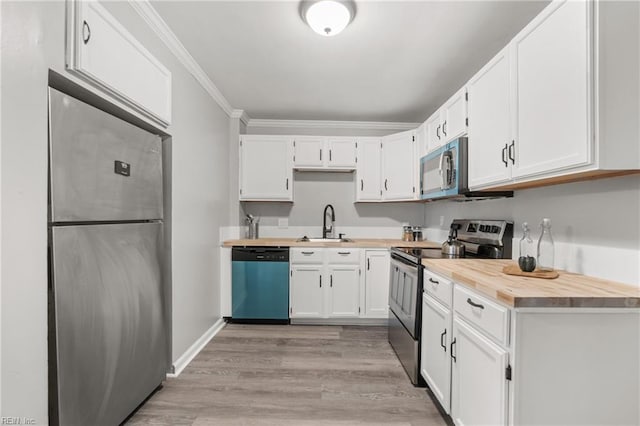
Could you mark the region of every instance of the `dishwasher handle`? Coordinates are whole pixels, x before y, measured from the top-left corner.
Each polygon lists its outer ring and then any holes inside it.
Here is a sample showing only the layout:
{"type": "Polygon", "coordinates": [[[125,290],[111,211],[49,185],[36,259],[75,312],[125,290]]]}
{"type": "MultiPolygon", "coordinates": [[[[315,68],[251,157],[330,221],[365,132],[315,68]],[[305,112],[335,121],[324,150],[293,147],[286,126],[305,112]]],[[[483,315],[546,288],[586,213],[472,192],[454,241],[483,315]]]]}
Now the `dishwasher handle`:
{"type": "Polygon", "coordinates": [[[289,248],[273,247],[232,247],[232,261],[257,262],[289,262],[289,248]]]}

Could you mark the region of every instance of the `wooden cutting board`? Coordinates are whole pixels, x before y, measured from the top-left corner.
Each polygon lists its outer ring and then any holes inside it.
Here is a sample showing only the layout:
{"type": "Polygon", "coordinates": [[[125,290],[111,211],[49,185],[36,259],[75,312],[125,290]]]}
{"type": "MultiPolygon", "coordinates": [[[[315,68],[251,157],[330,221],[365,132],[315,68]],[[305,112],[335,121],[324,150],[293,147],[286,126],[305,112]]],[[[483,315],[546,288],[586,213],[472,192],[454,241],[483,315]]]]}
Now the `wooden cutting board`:
{"type": "Polygon", "coordinates": [[[547,279],[554,279],[559,277],[559,273],[555,271],[541,271],[525,272],[520,269],[518,265],[509,265],[503,267],[502,272],[509,275],[513,275],[527,277],[547,279]]]}

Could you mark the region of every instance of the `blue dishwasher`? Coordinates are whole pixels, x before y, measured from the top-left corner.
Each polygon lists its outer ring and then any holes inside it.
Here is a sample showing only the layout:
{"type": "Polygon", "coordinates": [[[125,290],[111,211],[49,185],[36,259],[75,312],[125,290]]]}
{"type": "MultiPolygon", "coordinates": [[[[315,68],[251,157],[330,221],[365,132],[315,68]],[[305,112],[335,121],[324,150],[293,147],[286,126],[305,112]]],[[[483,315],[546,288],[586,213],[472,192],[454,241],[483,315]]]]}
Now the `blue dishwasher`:
{"type": "Polygon", "coordinates": [[[239,322],[289,322],[289,248],[259,247],[233,247],[232,252],[232,321],[239,322]]]}

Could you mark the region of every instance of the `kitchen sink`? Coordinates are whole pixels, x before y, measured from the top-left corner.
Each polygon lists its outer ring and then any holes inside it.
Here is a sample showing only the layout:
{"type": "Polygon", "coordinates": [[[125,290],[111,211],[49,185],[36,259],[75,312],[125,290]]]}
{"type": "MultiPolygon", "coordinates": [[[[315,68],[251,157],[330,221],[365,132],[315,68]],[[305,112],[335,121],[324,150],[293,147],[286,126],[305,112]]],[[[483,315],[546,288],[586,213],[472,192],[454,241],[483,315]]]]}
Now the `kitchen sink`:
{"type": "Polygon", "coordinates": [[[333,242],[337,243],[344,242],[353,242],[353,240],[348,238],[310,238],[306,236],[305,236],[295,241],[300,242],[318,242],[322,243],[333,242]]]}

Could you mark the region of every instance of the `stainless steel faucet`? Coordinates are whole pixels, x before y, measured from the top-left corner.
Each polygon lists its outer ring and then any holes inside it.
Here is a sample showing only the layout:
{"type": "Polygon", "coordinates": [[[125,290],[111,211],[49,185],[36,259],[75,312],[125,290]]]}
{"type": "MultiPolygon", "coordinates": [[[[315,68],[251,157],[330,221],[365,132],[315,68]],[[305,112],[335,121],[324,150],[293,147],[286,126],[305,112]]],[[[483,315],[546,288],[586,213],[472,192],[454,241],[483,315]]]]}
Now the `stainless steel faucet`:
{"type": "Polygon", "coordinates": [[[325,206],[323,214],[323,231],[322,238],[328,238],[328,235],[332,235],[333,233],[333,227],[335,220],[335,214],[333,206],[329,204],[325,206]],[[327,225],[327,213],[329,209],[331,214],[330,218],[331,222],[328,228],[327,225]]]}

